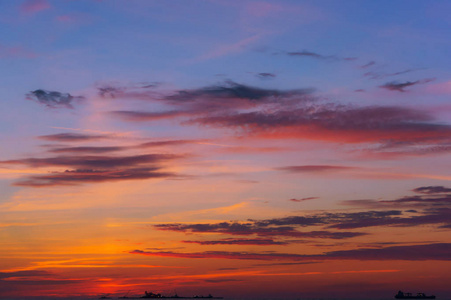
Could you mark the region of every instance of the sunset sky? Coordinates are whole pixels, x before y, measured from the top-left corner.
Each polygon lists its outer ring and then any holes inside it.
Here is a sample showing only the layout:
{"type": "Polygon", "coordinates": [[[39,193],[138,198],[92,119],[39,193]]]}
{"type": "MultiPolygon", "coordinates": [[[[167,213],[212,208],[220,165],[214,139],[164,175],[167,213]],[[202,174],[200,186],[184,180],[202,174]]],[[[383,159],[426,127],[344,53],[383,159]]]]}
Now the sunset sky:
{"type": "Polygon", "coordinates": [[[392,298],[397,291],[432,293],[445,300],[451,293],[451,1],[381,0],[317,1],[137,0],[0,0],[0,299],[20,299],[30,297],[85,297],[142,295],[146,290],[167,295],[213,295],[235,298],[392,298]]]}

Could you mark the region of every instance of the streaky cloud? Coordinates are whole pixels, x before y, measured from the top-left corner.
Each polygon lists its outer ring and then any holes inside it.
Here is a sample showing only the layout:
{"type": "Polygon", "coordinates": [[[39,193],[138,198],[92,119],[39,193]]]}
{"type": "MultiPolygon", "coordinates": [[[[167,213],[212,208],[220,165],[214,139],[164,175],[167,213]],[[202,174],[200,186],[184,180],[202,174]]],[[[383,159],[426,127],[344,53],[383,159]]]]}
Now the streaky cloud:
{"type": "Polygon", "coordinates": [[[102,146],[93,146],[91,147],[61,147],[50,149],[49,152],[54,153],[107,153],[120,151],[126,149],[125,147],[113,146],[108,146],[110,147],[105,146],[101,147],[102,146]]]}
{"type": "MultiPolygon", "coordinates": [[[[305,173],[326,172],[330,172],[348,170],[357,169],[354,167],[345,166],[331,165],[302,165],[298,166],[289,166],[274,168],[277,170],[284,171],[292,173],[305,173]]],[[[291,201],[300,202],[298,201],[308,200],[315,199],[315,197],[311,198],[299,200],[297,199],[291,199],[291,201]]]]}
{"type": "Polygon", "coordinates": [[[90,141],[94,141],[107,138],[110,136],[106,135],[91,135],[87,134],[71,133],[58,133],[60,134],[56,134],[48,135],[38,136],[39,139],[50,141],[61,142],[77,142],[90,141]]]}
{"type": "Polygon", "coordinates": [[[14,183],[15,186],[36,187],[62,186],[67,185],[77,185],[83,183],[92,183],[112,181],[135,180],[178,177],[176,174],[168,172],[161,172],[160,168],[133,168],[114,170],[67,170],[63,172],[53,172],[48,175],[31,176],[24,180],[14,183]]]}
{"type": "Polygon", "coordinates": [[[433,81],[435,79],[423,79],[425,80],[410,81],[404,82],[400,82],[394,81],[386,83],[378,87],[382,88],[393,91],[404,92],[406,88],[419,84],[426,83],[433,81]]]}
{"type": "Polygon", "coordinates": [[[272,245],[286,245],[290,243],[286,242],[280,241],[275,241],[272,239],[264,239],[258,238],[256,239],[224,239],[212,241],[190,241],[192,240],[182,241],[185,243],[194,243],[202,245],[259,245],[263,246],[272,245]]]}
{"type": "Polygon", "coordinates": [[[287,52],[285,53],[289,56],[302,57],[307,57],[316,59],[320,60],[331,61],[349,61],[356,60],[356,58],[352,57],[350,57],[342,58],[335,55],[323,55],[318,53],[305,50],[301,50],[303,51],[287,52]]]}
{"type": "Polygon", "coordinates": [[[278,260],[301,261],[306,261],[315,260],[319,261],[330,260],[351,260],[374,261],[400,260],[403,261],[423,261],[427,260],[444,261],[451,261],[451,243],[436,243],[429,244],[402,246],[394,246],[374,249],[370,248],[345,250],[327,252],[323,254],[309,255],[290,253],[264,253],[242,252],[214,251],[197,252],[193,253],[163,252],[151,252],[139,250],[135,250],[128,252],[131,254],[136,254],[148,256],[167,257],[198,259],[227,259],[250,260],[264,260],[269,261],[278,260]]]}
{"type": "Polygon", "coordinates": [[[120,156],[96,156],[92,155],[80,156],[60,156],[45,158],[27,158],[15,160],[0,161],[0,164],[6,164],[19,165],[17,164],[27,165],[31,167],[65,166],[74,167],[81,169],[104,168],[110,169],[120,167],[127,167],[135,165],[142,165],[148,163],[154,163],[183,157],[182,155],[168,154],[148,154],[144,155],[120,156]]]}

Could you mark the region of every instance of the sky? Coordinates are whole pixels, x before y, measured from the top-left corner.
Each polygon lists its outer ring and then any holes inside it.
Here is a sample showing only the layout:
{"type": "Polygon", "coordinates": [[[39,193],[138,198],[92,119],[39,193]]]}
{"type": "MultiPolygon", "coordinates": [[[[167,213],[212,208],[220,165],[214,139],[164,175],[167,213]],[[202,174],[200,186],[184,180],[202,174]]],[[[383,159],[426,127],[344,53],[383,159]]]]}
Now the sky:
{"type": "Polygon", "coordinates": [[[166,295],[216,295],[235,299],[364,298],[390,299],[398,291],[433,294],[444,300],[451,294],[451,56],[450,1],[351,1],[147,0],[24,0],[0,2],[0,299],[27,299],[60,297],[89,298],[143,295],[145,290],[166,295]]]}

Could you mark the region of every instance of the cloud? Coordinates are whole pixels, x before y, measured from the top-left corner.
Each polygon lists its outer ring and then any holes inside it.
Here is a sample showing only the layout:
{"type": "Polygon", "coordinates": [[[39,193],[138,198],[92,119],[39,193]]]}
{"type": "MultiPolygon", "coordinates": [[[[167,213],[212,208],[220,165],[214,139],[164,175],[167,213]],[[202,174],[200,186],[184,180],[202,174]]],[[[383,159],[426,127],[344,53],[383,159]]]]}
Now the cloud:
{"type": "Polygon", "coordinates": [[[405,92],[405,88],[415,85],[419,84],[426,83],[433,81],[435,79],[425,79],[423,80],[419,80],[411,82],[412,81],[403,82],[403,83],[395,81],[389,82],[382,85],[378,87],[386,89],[393,91],[405,92]]]}
{"type": "Polygon", "coordinates": [[[264,72],[256,74],[257,77],[261,79],[269,79],[274,78],[277,76],[273,73],[264,72]]]}
{"type": "MultiPolygon", "coordinates": [[[[293,166],[279,167],[275,169],[277,170],[284,171],[292,173],[307,173],[324,172],[339,171],[355,169],[354,167],[343,166],[329,165],[303,165],[299,166],[293,166]]],[[[306,200],[310,200],[311,198],[310,199],[306,199],[306,200]]]]}
{"type": "Polygon", "coordinates": [[[446,204],[447,203],[451,204],[451,194],[448,195],[428,197],[416,196],[407,196],[394,200],[383,200],[379,202],[381,203],[442,203],[446,204]]]}
{"type": "Polygon", "coordinates": [[[323,55],[313,52],[305,50],[301,51],[293,52],[289,52],[285,53],[289,56],[303,57],[307,57],[327,61],[338,61],[342,60],[346,61],[355,60],[356,58],[351,57],[345,58],[341,58],[337,56],[333,55],[323,55]]]}
{"type": "Polygon", "coordinates": [[[372,142],[383,143],[388,140],[408,141],[425,138],[437,142],[451,140],[451,126],[432,122],[432,117],[423,111],[399,107],[363,107],[359,108],[333,105],[312,104],[289,110],[272,110],[215,114],[191,120],[190,123],[208,125],[216,127],[241,129],[246,134],[265,138],[295,138],[338,142],[359,143],[372,142]]]}
{"type": "Polygon", "coordinates": [[[360,68],[365,69],[370,67],[376,64],[376,63],[375,61],[371,61],[366,64],[361,66],[360,67],[360,68]]]}
{"type": "Polygon", "coordinates": [[[38,89],[27,94],[26,97],[28,100],[32,100],[51,108],[56,108],[60,107],[73,108],[72,102],[85,99],[81,96],[73,96],[68,93],[63,93],[55,91],[49,91],[38,89]]]}
{"type": "Polygon", "coordinates": [[[20,10],[22,13],[33,14],[46,10],[52,7],[50,5],[47,0],[27,0],[20,6],[20,10]]]}
{"type": "Polygon", "coordinates": [[[97,147],[94,146],[90,147],[62,147],[50,149],[49,152],[54,153],[107,153],[120,151],[126,149],[125,147],[114,146],[106,147],[97,147]]]}
{"type": "Polygon", "coordinates": [[[435,122],[433,116],[426,111],[397,106],[364,106],[344,105],[324,102],[314,95],[313,89],[293,89],[281,90],[255,87],[230,81],[219,84],[192,89],[178,90],[164,95],[136,87],[107,87],[99,92],[104,95],[110,94],[114,97],[126,99],[138,99],[154,103],[164,104],[166,110],[156,111],[148,111],[136,110],[111,112],[111,115],[131,122],[156,121],[171,119],[180,120],[183,125],[198,125],[234,130],[233,134],[258,138],[285,139],[289,138],[315,140],[339,143],[374,143],[373,147],[369,147],[365,153],[387,155],[395,152],[399,155],[408,155],[410,151],[420,151],[417,145],[422,145],[425,155],[449,150],[451,146],[451,125],[435,122]]]}
{"type": "Polygon", "coordinates": [[[221,84],[209,86],[193,89],[177,90],[167,95],[161,95],[154,92],[135,87],[109,86],[98,88],[99,95],[105,97],[139,99],[149,101],[155,101],[178,107],[184,107],[175,111],[184,111],[193,113],[208,112],[212,109],[231,109],[255,107],[256,105],[268,103],[278,103],[283,100],[292,101],[299,98],[305,101],[305,97],[313,93],[313,89],[309,88],[289,90],[265,89],[237,83],[232,81],[227,81],[221,84]]]}
{"type": "Polygon", "coordinates": [[[405,246],[396,246],[374,249],[369,248],[359,249],[344,250],[327,252],[323,254],[310,255],[287,253],[263,253],[241,252],[213,251],[209,251],[193,253],[159,252],[148,252],[140,250],[134,250],[128,253],[135,254],[150,256],[198,259],[204,258],[217,259],[261,260],[271,261],[274,260],[286,260],[295,261],[316,260],[320,261],[327,260],[352,260],[375,261],[397,260],[408,261],[422,261],[426,260],[447,261],[451,261],[451,243],[436,243],[434,244],[413,245],[405,246]]]}
{"type": "Polygon", "coordinates": [[[108,138],[110,136],[104,135],[90,135],[86,134],[70,133],[61,133],[57,134],[39,136],[38,138],[43,140],[59,142],[73,142],[92,141],[108,138]]]}
{"type": "Polygon", "coordinates": [[[185,140],[181,139],[183,140],[168,140],[156,141],[152,141],[140,144],[138,147],[146,148],[151,147],[171,146],[176,146],[190,144],[195,144],[205,142],[208,140],[185,140]]]}
{"type": "Polygon", "coordinates": [[[165,100],[170,101],[174,104],[183,103],[194,103],[194,102],[213,105],[213,107],[224,107],[229,106],[232,108],[249,107],[259,103],[277,102],[283,99],[309,95],[313,92],[313,89],[307,89],[283,90],[259,88],[233,82],[228,80],[225,84],[190,90],[181,90],[164,98],[165,100]],[[225,102],[226,99],[233,100],[232,102],[229,101],[225,102]]]}
{"type": "Polygon", "coordinates": [[[173,111],[153,112],[131,111],[116,111],[110,112],[111,115],[119,117],[124,120],[136,122],[149,121],[156,121],[166,119],[170,119],[185,116],[193,115],[196,112],[183,111],[171,110],[173,111]]]}
{"type": "Polygon", "coordinates": [[[408,227],[417,226],[431,224],[451,224],[451,209],[444,208],[439,210],[428,213],[418,216],[403,217],[369,218],[363,218],[355,220],[344,220],[338,223],[328,226],[328,228],[345,229],[354,229],[367,227],[382,226],[410,226],[408,227]]]}
{"type": "Polygon", "coordinates": [[[24,271],[4,272],[0,272],[0,280],[8,278],[14,278],[21,277],[19,278],[28,277],[36,277],[52,275],[53,274],[47,271],[37,270],[24,270],[24,271]]]}
{"type": "MultiPolygon", "coordinates": [[[[424,70],[422,69],[408,69],[406,70],[390,73],[376,72],[370,71],[363,74],[364,77],[368,77],[370,79],[382,79],[388,77],[396,76],[401,75],[412,72],[420,70],[424,70]]],[[[362,68],[365,68],[366,64],[365,66],[360,67],[362,68]]]]}
{"type": "Polygon", "coordinates": [[[305,198],[296,199],[296,198],[289,199],[289,201],[296,202],[301,202],[311,200],[315,200],[320,198],[318,197],[307,197],[305,198]]]}
{"type": "Polygon", "coordinates": [[[321,220],[299,217],[299,223],[286,224],[276,224],[276,221],[272,220],[260,221],[251,221],[247,223],[227,222],[208,224],[181,224],[177,223],[173,224],[160,224],[154,225],[154,228],[161,230],[198,233],[215,233],[233,235],[255,235],[265,237],[285,237],[308,238],[339,239],[345,239],[364,235],[367,233],[355,232],[334,232],[322,230],[323,231],[317,231],[303,232],[296,230],[295,226],[288,226],[291,225],[301,225],[300,221],[302,218],[302,222],[307,222],[311,225],[322,224],[321,220]],[[274,225],[279,225],[269,227],[269,222],[274,221],[274,225]]]}
{"type": "Polygon", "coordinates": [[[155,178],[164,178],[177,177],[177,175],[173,173],[160,171],[160,168],[131,168],[115,170],[67,170],[63,172],[53,172],[48,175],[43,175],[31,176],[24,180],[14,183],[15,186],[40,187],[67,185],[76,185],[82,183],[93,183],[109,181],[134,180],[139,180],[155,178]]]}
{"type": "Polygon", "coordinates": [[[163,178],[182,178],[182,177],[170,172],[163,171],[160,163],[169,161],[185,157],[184,155],[166,154],[148,154],[144,155],[120,156],[70,155],[72,156],[60,156],[44,158],[27,158],[15,160],[0,161],[0,165],[26,165],[32,167],[61,167],[70,168],[62,172],[58,171],[43,175],[30,176],[15,183],[18,186],[41,187],[45,186],[66,185],[70,185],[84,183],[138,179],[163,178]]]}
{"type": "Polygon", "coordinates": [[[23,46],[11,46],[13,47],[8,46],[0,45],[0,59],[22,58],[34,58],[38,55],[32,51],[22,47],[23,46]]]}
{"type": "Polygon", "coordinates": [[[256,239],[225,239],[213,241],[182,241],[185,243],[194,243],[202,245],[286,245],[289,243],[287,242],[275,241],[272,239],[264,239],[258,238],[256,239]]]}
{"type": "MultiPolygon", "coordinates": [[[[278,218],[259,220],[254,220],[250,219],[244,222],[232,221],[228,222],[214,223],[183,224],[179,223],[160,224],[154,225],[155,229],[191,233],[215,233],[225,235],[255,235],[261,237],[291,237],[309,239],[323,238],[328,239],[345,239],[364,235],[367,233],[359,232],[346,232],[340,230],[373,227],[396,226],[411,227],[425,225],[433,225],[446,226],[451,223],[451,208],[441,207],[443,208],[431,208],[421,212],[404,211],[398,210],[375,210],[355,212],[324,212],[302,216],[291,216],[282,218],[278,218]],[[322,230],[306,231],[299,231],[303,227],[322,227],[322,230]],[[337,229],[341,231],[330,231],[330,229],[337,229]]],[[[417,201],[417,198],[407,199],[405,197],[396,200],[386,201],[380,201],[383,205],[390,201],[390,204],[407,201],[417,201]]],[[[441,198],[435,201],[439,203],[445,202],[447,204],[451,203],[451,196],[445,196],[446,201],[441,198]]]]}
{"type": "Polygon", "coordinates": [[[447,193],[451,193],[451,188],[447,188],[443,186],[426,186],[422,187],[419,187],[414,189],[413,191],[417,193],[426,194],[434,194],[447,193]]]}
{"type": "Polygon", "coordinates": [[[156,163],[167,160],[170,160],[184,157],[180,155],[170,154],[147,154],[145,155],[119,156],[61,156],[45,158],[27,158],[15,160],[0,161],[0,164],[10,164],[15,165],[19,164],[34,167],[62,166],[67,167],[74,167],[80,169],[87,169],[100,168],[113,169],[119,167],[126,167],[146,164],[151,163],[156,163]]]}

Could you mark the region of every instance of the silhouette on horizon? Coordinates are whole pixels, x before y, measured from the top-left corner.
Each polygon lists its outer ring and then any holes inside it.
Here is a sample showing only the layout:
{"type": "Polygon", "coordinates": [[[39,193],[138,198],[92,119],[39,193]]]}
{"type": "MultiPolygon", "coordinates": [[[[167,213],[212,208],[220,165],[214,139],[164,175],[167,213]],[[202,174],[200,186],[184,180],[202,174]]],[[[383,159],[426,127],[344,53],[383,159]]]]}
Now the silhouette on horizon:
{"type": "Polygon", "coordinates": [[[435,295],[427,296],[423,293],[418,293],[415,295],[414,295],[410,293],[405,293],[401,291],[398,291],[398,292],[395,296],[396,299],[435,299],[436,297],[435,295]]]}

